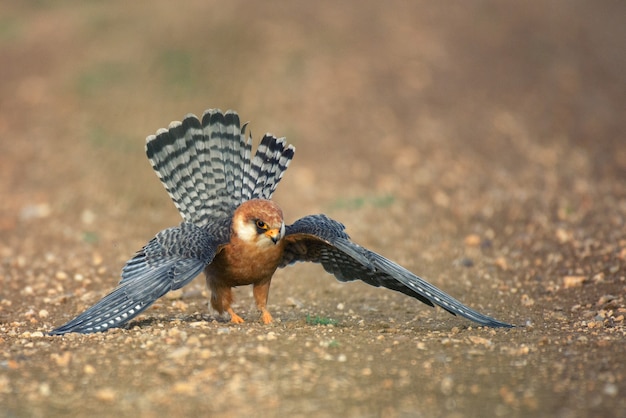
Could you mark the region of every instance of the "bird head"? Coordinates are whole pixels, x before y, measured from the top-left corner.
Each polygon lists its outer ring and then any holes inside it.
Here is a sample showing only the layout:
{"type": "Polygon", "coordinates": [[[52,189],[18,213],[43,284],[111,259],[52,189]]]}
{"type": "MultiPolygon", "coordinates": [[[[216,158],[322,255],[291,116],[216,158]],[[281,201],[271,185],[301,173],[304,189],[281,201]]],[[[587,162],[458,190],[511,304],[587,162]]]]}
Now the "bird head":
{"type": "Polygon", "coordinates": [[[233,219],[233,232],[242,240],[249,243],[253,243],[261,247],[265,246],[276,245],[283,237],[285,233],[285,228],[282,211],[278,205],[271,201],[260,199],[255,199],[242,203],[236,210],[233,219]]]}

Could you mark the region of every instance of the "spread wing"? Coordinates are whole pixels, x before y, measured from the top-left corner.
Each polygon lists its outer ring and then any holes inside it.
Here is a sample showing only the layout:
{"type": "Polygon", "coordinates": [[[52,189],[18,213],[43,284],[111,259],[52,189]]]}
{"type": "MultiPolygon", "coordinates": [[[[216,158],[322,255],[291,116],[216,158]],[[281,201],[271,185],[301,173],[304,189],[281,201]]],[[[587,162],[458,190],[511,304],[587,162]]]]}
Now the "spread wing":
{"type": "Polygon", "coordinates": [[[513,327],[511,325],[475,311],[399,265],[376,253],[353,243],[345,232],[342,224],[323,215],[313,215],[302,218],[286,228],[286,247],[281,268],[299,261],[307,261],[319,263],[340,281],[348,281],[361,280],[370,285],[395,290],[417,299],[430,306],[437,305],[454,315],[460,315],[481,325],[493,327],[513,327]]]}
{"type": "Polygon", "coordinates": [[[200,227],[190,223],[183,223],[179,226],[162,230],[130,260],[126,264],[122,271],[122,279],[115,289],[94,305],[69,322],[51,331],[52,336],[70,332],[89,333],[102,331],[123,325],[138,315],[169,291],[178,289],[186,285],[194,278],[211,262],[221,246],[229,240],[229,222],[225,221],[211,223],[206,227],[200,227]]]}

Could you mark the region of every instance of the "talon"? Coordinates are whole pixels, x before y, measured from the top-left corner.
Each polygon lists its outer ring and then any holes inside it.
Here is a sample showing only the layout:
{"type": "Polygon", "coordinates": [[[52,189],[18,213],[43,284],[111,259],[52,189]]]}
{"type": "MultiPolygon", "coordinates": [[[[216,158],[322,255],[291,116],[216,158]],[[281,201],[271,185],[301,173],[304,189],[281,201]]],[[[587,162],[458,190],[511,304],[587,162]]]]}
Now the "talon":
{"type": "Polygon", "coordinates": [[[270,313],[266,310],[265,309],[262,313],[261,318],[262,322],[267,325],[273,322],[273,319],[270,313]]]}
{"type": "Polygon", "coordinates": [[[229,309],[228,312],[230,316],[230,322],[236,324],[240,324],[245,322],[243,318],[242,318],[233,311],[231,310],[233,309],[229,309]]]}
{"type": "Polygon", "coordinates": [[[232,314],[231,317],[231,322],[236,324],[240,324],[246,322],[241,317],[235,314],[232,314]]]}

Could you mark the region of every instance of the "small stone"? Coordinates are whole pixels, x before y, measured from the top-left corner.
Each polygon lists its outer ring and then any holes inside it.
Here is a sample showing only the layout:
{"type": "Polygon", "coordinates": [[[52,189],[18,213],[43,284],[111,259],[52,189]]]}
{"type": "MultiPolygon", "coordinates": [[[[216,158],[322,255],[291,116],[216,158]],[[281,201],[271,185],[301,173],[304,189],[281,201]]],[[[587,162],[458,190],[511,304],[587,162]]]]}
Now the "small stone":
{"type": "Polygon", "coordinates": [[[615,384],[611,383],[607,383],[604,387],[603,389],[603,393],[606,395],[611,396],[616,396],[618,393],[618,388],[615,384]]]}
{"type": "Polygon", "coordinates": [[[44,382],[39,385],[39,392],[41,395],[46,397],[50,395],[51,394],[50,385],[46,382],[44,382]]]}
{"type": "Polygon", "coordinates": [[[271,350],[266,346],[262,345],[258,345],[256,350],[259,355],[269,355],[271,354],[271,350]]]}
{"type": "Polygon", "coordinates": [[[457,266],[459,266],[469,268],[474,266],[474,262],[472,258],[467,257],[464,257],[454,260],[453,264],[457,266]]]}
{"type": "Polygon", "coordinates": [[[177,300],[182,298],[183,294],[183,289],[179,289],[171,291],[165,295],[165,298],[169,300],[177,300]]]}
{"type": "Polygon", "coordinates": [[[509,268],[508,263],[505,257],[501,256],[499,257],[497,257],[494,261],[494,265],[505,271],[507,271],[509,268]]]}
{"type": "Polygon", "coordinates": [[[481,237],[477,234],[470,234],[464,238],[464,243],[466,246],[475,247],[479,246],[481,242],[481,237]]]}
{"type": "Polygon", "coordinates": [[[167,336],[172,337],[179,337],[181,332],[178,328],[172,328],[167,331],[167,336]]]}
{"type": "Polygon", "coordinates": [[[105,388],[98,390],[95,394],[96,398],[101,401],[106,402],[111,402],[115,401],[116,398],[116,394],[114,390],[110,388],[105,388]]]}
{"type": "Polygon", "coordinates": [[[482,337],[476,336],[469,336],[468,338],[473,344],[477,345],[481,345],[487,347],[491,346],[493,344],[491,340],[482,337]]]}
{"type": "Polygon", "coordinates": [[[605,276],[604,272],[600,272],[595,274],[592,276],[592,281],[595,283],[600,283],[604,282],[605,278],[605,276]]]}
{"type": "Polygon", "coordinates": [[[86,209],[82,211],[80,218],[81,218],[81,222],[86,225],[90,225],[94,223],[96,216],[94,212],[88,209],[86,209]]]}
{"type": "Polygon", "coordinates": [[[452,394],[454,385],[454,381],[451,377],[447,376],[441,380],[440,387],[441,392],[445,395],[448,396],[452,394]]]}
{"type": "Polygon", "coordinates": [[[617,299],[616,296],[609,294],[605,294],[607,295],[602,295],[599,299],[597,303],[598,306],[602,306],[605,305],[614,300],[617,299]]]}
{"type": "Polygon", "coordinates": [[[186,382],[176,382],[173,386],[173,391],[178,394],[183,394],[192,395],[194,394],[196,389],[196,385],[186,382]]]}
{"type": "Polygon", "coordinates": [[[529,307],[534,305],[534,299],[532,299],[529,295],[525,294],[524,293],[521,297],[521,304],[524,306],[529,307]]]}
{"type": "Polygon", "coordinates": [[[514,405],[516,400],[515,394],[514,393],[511,389],[506,386],[502,386],[499,391],[499,393],[504,403],[508,405],[514,405]]]}
{"type": "Polygon", "coordinates": [[[195,335],[193,335],[187,339],[186,342],[187,345],[196,346],[200,346],[201,343],[199,337],[195,335]]]}
{"type": "Polygon", "coordinates": [[[448,195],[443,191],[441,190],[437,190],[434,195],[432,200],[433,200],[435,204],[441,207],[447,208],[450,204],[450,199],[448,195]]]}
{"type": "Polygon", "coordinates": [[[577,287],[581,286],[586,279],[586,276],[565,276],[563,279],[563,285],[565,289],[570,288],[577,287]]]}
{"type": "Polygon", "coordinates": [[[43,319],[48,317],[49,316],[49,312],[45,309],[42,309],[38,312],[38,316],[43,319]]]}
{"type": "Polygon", "coordinates": [[[20,214],[20,218],[23,220],[40,219],[48,217],[52,213],[51,206],[47,203],[42,203],[40,204],[28,205],[22,208],[20,214]]]}
{"type": "Polygon", "coordinates": [[[561,228],[560,228],[556,230],[556,237],[559,242],[559,243],[563,244],[571,240],[572,236],[571,232],[561,228]]]}
{"type": "Polygon", "coordinates": [[[185,358],[191,351],[189,347],[184,346],[174,350],[167,355],[167,358],[174,359],[178,359],[185,358]]]}
{"type": "Polygon", "coordinates": [[[102,255],[96,252],[92,254],[92,264],[95,266],[99,266],[102,264],[103,260],[103,259],[102,255]]]}
{"type": "Polygon", "coordinates": [[[65,368],[69,365],[71,358],[71,352],[67,351],[62,354],[54,353],[51,354],[51,360],[55,362],[57,366],[62,367],[60,368],[65,368]]]}

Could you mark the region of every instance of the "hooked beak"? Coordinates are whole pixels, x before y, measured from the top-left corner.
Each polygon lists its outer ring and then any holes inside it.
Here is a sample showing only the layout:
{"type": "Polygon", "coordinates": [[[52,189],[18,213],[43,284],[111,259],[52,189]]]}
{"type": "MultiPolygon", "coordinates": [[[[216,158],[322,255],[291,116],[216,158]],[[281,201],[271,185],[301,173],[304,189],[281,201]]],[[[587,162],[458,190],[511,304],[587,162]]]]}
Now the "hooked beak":
{"type": "Polygon", "coordinates": [[[276,228],[268,230],[265,233],[266,236],[271,239],[274,244],[277,244],[283,236],[284,234],[284,225],[282,225],[280,229],[276,228]]]}

